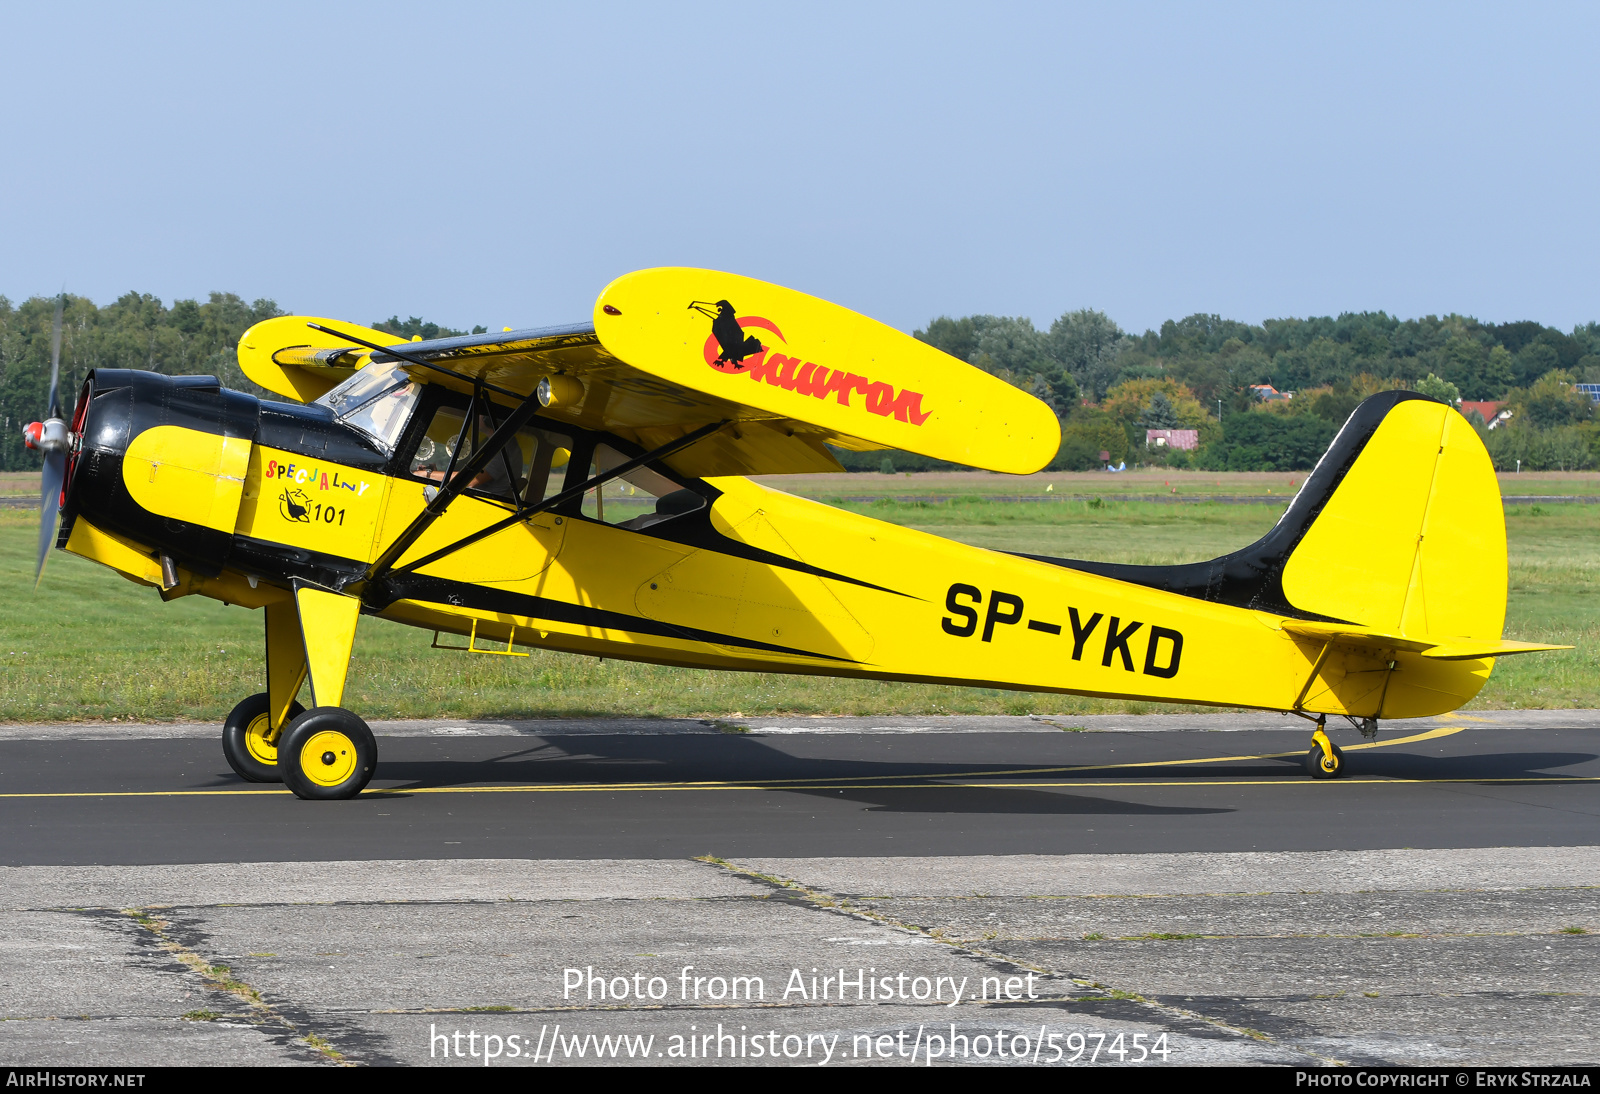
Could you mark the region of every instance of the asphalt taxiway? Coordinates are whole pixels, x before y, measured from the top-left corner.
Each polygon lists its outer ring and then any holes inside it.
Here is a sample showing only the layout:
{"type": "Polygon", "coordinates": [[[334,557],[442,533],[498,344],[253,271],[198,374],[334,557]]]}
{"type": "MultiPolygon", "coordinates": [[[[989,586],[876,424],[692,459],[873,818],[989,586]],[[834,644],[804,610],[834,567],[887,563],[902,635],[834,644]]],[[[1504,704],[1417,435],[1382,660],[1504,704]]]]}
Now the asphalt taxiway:
{"type": "Polygon", "coordinates": [[[792,1062],[896,1065],[962,1044],[966,1063],[1091,1062],[1169,1062],[1515,1064],[1594,1062],[1600,959],[1600,711],[1488,713],[1389,725],[1376,743],[1340,732],[1350,775],[1316,782],[1300,768],[1308,730],[1272,715],[377,724],[381,765],[369,791],[353,802],[311,803],[231,775],[212,726],[0,726],[0,908],[0,1058],[15,1064],[458,1064],[673,1063],[694,1037],[737,1032],[742,1039],[699,1042],[717,1064],[773,1063],[750,1048],[757,1033],[792,1062]],[[1029,983],[1032,996],[859,999],[788,992],[794,973],[855,977],[858,967],[904,977],[903,985],[1029,983]],[[663,984],[664,998],[595,999],[569,989],[572,969],[663,984]],[[698,975],[763,985],[758,999],[679,998],[680,977],[698,975]]]}
{"type": "Polygon", "coordinates": [[[1295,725],[1229,731],[1094,729],[1064,718],[996,730],[977,718],[919,733],[895,726],[777,724],[670,722],[616,733],[473,724],[379,726],[380,764],[370,788],[355,802],[300,802],[280,786],[243,783],[229,770],[209,726],[160,737],[161,727],[103,731],[92,741],[71,727],[0,739],[0,827],[11,835],[0,849],[0,865],[436,858],[681,858],[704,854],[771,856],[981,855],[1580,845],[1599,842],[1600,732],[1521,718],[1493,722],[1440,719],[1408,723],[1369,743],[1344,733],[1347,776],[1313,781],[1300,766],[1309,733],[1295,725]]]}

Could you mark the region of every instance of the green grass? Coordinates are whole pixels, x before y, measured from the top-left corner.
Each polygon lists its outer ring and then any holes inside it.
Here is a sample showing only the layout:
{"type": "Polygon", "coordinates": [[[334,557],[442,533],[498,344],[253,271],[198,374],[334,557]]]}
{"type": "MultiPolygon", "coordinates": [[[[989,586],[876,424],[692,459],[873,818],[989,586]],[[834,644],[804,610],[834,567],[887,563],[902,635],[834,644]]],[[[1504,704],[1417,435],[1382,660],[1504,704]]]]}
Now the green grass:
{"type": "MultiPolygon", "coordinates": [[[[1144,468],[1111,475],[1103,472],[1043,472],[1023,477],[976,471],[961,471],[887,475],[872,473],[759,476],[758,481],[802,496],[824,498],[856,496],[897,497],[917,494],[1046,497],[1160,495],[1182,497],[1228,496],[1289,497],[1304,483],[1308,472],[1208,472],[1144,468]]],[[[1532,472],[1520,475],[1508,473],[1498,476],[1503,495],[1600,495],[1600,472],[1532,472]]]]}
{"type": "MultiPolygon", "coordinates": [[[[37,513],[0,510],[0,579],[12,595],[0,619],[0,721],[220,720],[236,701],[262,687],[261,614],[192,596],[164,606],[153,590],[121,580],[105,568],[55,550],[40,590],[31,590],[37,513]]],[[[724,717],[779,714],[1096,713],[1182,709],[1158,705],[984,689],[668,668],[542,652],[527,658],[483,657],[429,650],[431,634],[364,617],[359,627],[346,703],[370,718],[438,717],[487,718],[600,715],[724,717]]],[[[1002,550],[1147,563],[1199,561],[1244,545],[1265,532],[1281,513],[1280,505],[1133,502],[1022,504],[965,499],[951,502],[846,502],[844,507],[973,545],[1002,550]]],[[[1545,505],[1508,508],[1511,576],[1507,637],[1577,644],[1573,652],[1502,659],[1474,707],[1600,707],[1600,505],[1545,505]]]]}
{"type": "MultiPolygon", "coordinates": [[[[1288,497],[1304,482],[1308,472],[1208,472],[1161,469],[1139,469],[1117,474],[1098,472],[1042,472],[1024,477],[975,471],[886,474],[873,473],[758,476],[757,481],[802,496],[821,498],[860,496],[901,496],[922,494],[1003,497],[1033,496],[1044,497],[1159,495],[1183,497],[1226,496],[1288,497]]],[[[1504,495],[1600,495],[1600,472],[1531,472],[1524,474],[1503,473],[1498,476],[1504,495]]],[[[0,496],[38,496],[40,475],[36,472],[0,472],[0,496]]]]}

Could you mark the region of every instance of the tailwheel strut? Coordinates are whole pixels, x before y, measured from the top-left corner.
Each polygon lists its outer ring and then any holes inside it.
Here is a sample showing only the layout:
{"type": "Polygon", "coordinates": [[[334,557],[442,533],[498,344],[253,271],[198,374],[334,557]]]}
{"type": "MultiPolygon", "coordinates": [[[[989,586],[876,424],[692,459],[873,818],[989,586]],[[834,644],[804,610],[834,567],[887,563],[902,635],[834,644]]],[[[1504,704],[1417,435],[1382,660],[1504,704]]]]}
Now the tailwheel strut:
{"type": "Polygon", "coordinates": [[[1305,764],[1308,774],[1317,779],[1330,779],[1342,776],[1345,772],[1343,752],[1328,737],[1325,730],[1326,715],[1317,718],[1311,746],[1305,757],[1305,764]]]}

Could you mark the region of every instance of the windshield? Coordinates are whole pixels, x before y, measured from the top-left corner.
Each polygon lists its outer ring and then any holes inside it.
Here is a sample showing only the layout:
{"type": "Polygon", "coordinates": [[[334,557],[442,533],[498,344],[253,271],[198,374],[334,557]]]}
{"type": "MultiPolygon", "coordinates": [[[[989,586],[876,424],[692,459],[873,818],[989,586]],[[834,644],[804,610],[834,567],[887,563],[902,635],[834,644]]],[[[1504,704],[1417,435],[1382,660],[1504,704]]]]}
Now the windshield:
{"type": "Polygon", "coordinates": [[[421,386],[411,380],[399,367],[399,362],[367,366],[316,400],[317,404],[328,407],[344,423],[359,429],[375,439],[386,450],[392,451],[420,394],[421,386]]]}

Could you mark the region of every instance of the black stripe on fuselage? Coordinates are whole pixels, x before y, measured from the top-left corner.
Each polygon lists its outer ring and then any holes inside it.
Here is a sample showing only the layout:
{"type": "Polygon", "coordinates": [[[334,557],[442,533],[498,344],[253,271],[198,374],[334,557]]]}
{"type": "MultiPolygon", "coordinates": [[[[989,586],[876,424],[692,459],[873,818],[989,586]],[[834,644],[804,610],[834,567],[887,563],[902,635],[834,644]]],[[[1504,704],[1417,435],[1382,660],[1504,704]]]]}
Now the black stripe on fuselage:
{"type": "Polygon", "coordinates": [[[853,659],[752,640],[698,628],[687,627],[584,605],[411,573],[392,573],[379,580],[380,593],[378,611],[401,599],[510,614],[528,618],[690,641],[853,664],[853,659]]]}
{"type": "Polygon", "coordinates": [[[912,594],[905,593],[809,564],[732,539],[717,530],[710,518],[711,498],[705,507],[670,519],[640,530],[637,533],[708,551],[887,593],[912,599],[925,600],[912,594]]]}
{"type": "Polygon", "coordinates": [[[1058,558],[1049,556],[1015,553],[1025,558],[1193,598],[1310,621],[1350,622],[1301,610],[1289,602],[1281,582],[1288,559],[1319,516],[1388,413],[1401,402],[1428,397],[1413,392],[1389,390],[1365,399],[1352,413],[1276,525],[1266,536],[1245,548],[1206,562],[1165,566],[1145,566],[1058,558]]]}

